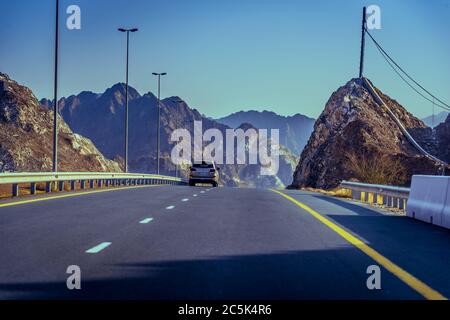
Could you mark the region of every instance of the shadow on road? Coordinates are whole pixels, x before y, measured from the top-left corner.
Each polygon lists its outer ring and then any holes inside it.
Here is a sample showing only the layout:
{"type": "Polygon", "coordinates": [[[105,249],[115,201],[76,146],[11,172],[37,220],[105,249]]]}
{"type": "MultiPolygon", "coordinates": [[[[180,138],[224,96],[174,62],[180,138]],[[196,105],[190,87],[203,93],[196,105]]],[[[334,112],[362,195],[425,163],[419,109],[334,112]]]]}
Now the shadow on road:
{"type": "Polygon", "coordinates": [[[121,276],[98,279],[82,279],[82,291],[68,291],[65,286],[65,281],[57,282],[0,284],[1,292],[7,293],[9,298],[20,299],[150,299],[155,300],[202,299],[261,299],[265,300],[284,299],[386,299],[421,298],[397,279],[387,276],[383,278],[384,287],[390,290],[372,291],[367,289],[366,260],[357,249],[348,248],[334,250],[291,252],[260,255],[214,257],[195,260],[159,262],[144,262],[111,266],[121,276]]]}

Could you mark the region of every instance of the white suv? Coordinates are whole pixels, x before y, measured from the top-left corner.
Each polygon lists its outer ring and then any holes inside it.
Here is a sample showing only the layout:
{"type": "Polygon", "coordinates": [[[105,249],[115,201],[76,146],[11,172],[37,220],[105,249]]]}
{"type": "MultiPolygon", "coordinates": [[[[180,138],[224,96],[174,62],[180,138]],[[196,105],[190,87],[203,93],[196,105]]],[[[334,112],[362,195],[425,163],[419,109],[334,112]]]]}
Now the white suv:
{"type": "Polygon", "coordinates": [[[189,183],[190,186],[195,186],[196,183],[212,184],[213,187],[217,187],[219,180],[219,171],[220,169],[216,166],[214,162],[206,162],[204,161],[200,163],[195,163],[191,166],[190,170],[189,183]]]}

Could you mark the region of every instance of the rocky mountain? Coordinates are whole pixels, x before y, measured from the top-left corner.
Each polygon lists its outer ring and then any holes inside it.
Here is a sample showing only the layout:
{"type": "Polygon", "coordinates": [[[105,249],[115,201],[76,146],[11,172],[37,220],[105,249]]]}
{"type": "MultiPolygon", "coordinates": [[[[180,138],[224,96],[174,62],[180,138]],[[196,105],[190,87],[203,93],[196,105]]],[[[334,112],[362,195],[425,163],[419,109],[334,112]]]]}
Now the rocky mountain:
{"type": "Polygon", "coordinates": [[[259,129],[280,129],[280,143],[288,148],[294,155],[300,155],[308,140],[313,130],[315,120],[300,114],[288,117],[282,116],[270,111],[265,111],[261,112],[257,111],[241,111],[216,120],[232,128],[236,128],[243,123],[250,123],[255,127],[259,129]]]}
{"type": "Polygon", "coordinates": [[[433,116],[431,115],[421,120],[429,127],[433,128],[444,122],[450,114],[449,112],[443,111],[433,116]]]}
{"type": "MultiPolygon", "coordinates": [[[[361,79],[353,79],[333,93],[326,105],[324,110],[314,125],[314,130],[302,154],[294,175],[294,181],[291,188],[308,187],[327,189],[337,187],[342,180],[354,180],[370,183],[378,183],[398,185],[409,185],[412,174],[438,174],[440,169],[433,161],[419,154],[417,150],[411,145],[385,110],[377,105],[370,93],[364,87],[361,79]]],[[[429,151],[439,156],[438,145],[433,137],[432,130],[425,125],[422,121],[416,118],[397,102],[377,90],[380,95],[401,121],[406,128],[421,145],[429,151]]]]}
{"type": "MultiPolygon", "coordinates": [[[[72,130],[90,138],[104,155],[110,159],[117,159],[124,154],[124,120],[125,84],[116,84],[101,94],[87,92],[61,99],[59,103],[61,114],[72,130]]],[[[157,154],[157,99],[151,92],[141,95],[130,86],[129,111],[129,170],[136,172],[156,172],[157,154]]],[[[171,151],[175,144],[169,140],[172,133],[176,128],[184,128],[193,133],[194,120],[202,121],[203,131],[213,128],[217,129],[225,135],[225,131],[231,127],[208,118],[191,108],[177,97],[171,97],[161,101],[161,173],[174,174],[175,168],[170,158],[171,151]]],[[[287,149],[283,149],[280,161],[280,170],[277,176],[266,177],[259,177],[260,166],[238,165],[221,165],[221,179],[224,184],[230,186],[255,186],[259,187],[276,186],[284,186],[292,183],[292,175],[295,165],[294,157],[287,149]]],[[[51,106],[51,102],[45,99],[40,102],[45,106],[51,106]]],[[[182,173],[187,174],[186,169],[182,173]]]]}
{"type": "Polygon", "coordinates": [[[450,114],[449,114],[444,122],[439,125],[435,128],[435,135],[438,142],[439,140],[438,149],[438,154],[441,160],[445,161],[450,164],[450,114]]]}
{"type": "MultiPolygon", "coordinates": [[[[52,171],[53,124],[53,112],[42,107],[30,89],[20,85],[5,74],[0,73],[0,172],[13,171],[29,172],[38,171],[52,171]]],[[[120,171],[118,163],[107,159],[101,154],[91,141],[78,134],[73,133],[63,120],[59,117],[59,167],[61,171],[120,171]]]]}

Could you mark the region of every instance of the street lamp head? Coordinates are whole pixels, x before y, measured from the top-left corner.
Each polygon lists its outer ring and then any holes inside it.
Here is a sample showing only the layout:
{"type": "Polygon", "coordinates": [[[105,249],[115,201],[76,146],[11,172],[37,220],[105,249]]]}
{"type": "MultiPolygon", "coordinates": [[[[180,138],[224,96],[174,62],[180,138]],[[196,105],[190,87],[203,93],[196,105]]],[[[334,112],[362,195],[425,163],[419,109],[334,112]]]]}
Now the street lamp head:
{"type": "Polygon", "coordinates": [[[167,75],[167,73],[161,73],[162,76],[167,75]]]}
{"type": "Polygon", "coordinates": [[[155,72],[151,73],[156,76],[158,76],[158,73],[153,73],[155,72]]]}
{"type": "Polygon", "coordinates": [[[127,29],[123,28],[118,28],[118,31],[123,32],[137,32],[138,30],[138,28],[127,29]]]}

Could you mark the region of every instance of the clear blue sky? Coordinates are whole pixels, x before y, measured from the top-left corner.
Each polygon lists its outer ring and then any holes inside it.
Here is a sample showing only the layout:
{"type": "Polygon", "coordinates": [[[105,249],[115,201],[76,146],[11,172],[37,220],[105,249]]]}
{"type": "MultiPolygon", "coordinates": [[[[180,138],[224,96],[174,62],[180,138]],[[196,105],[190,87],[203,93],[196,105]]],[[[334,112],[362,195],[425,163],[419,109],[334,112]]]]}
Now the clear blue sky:
{"type": "MultiPolygon", "coordinates": [[[[156,91],[156,82],[151,72],[169,72],[163,81],[162,96],[179,95],[207,116],[218,117],[238,110],[267,109],[285,115],[300,113],[315,117],[319,115],[331,93],[351,78],[357,76],[359,54],[361,10],[364,5],[378,4],[382,11],[382,30],[372,31],[386,49],[413,75],[445,101],[450,102],[450,0],[376,0],[372,1],[348,0],[311,1],[291,0],[107,0],[61,0],[61,27],[60,94],[66,96],[85,90],[101,92],[115,83],[124,81],[125,36],[115,30],[120,26],[139,27],[140,31],[131,38],[130,84],[141,92],[156,91]],[[69,31],[65,27],[65,10],[69,4],[78,4],[82,11],[82,30],[69,31]]],[[[16,0],[2,2],[0,29],[0,71],[31,88],[39,98],[52,96],[54,0],[16,0]]],[[[372,43],[367,42],[366,74],[380,88],[406,106],[416,115],[425,116],[431,113],[431,104],[414,95],[397,77],[381,58],[372,43]]]]}

